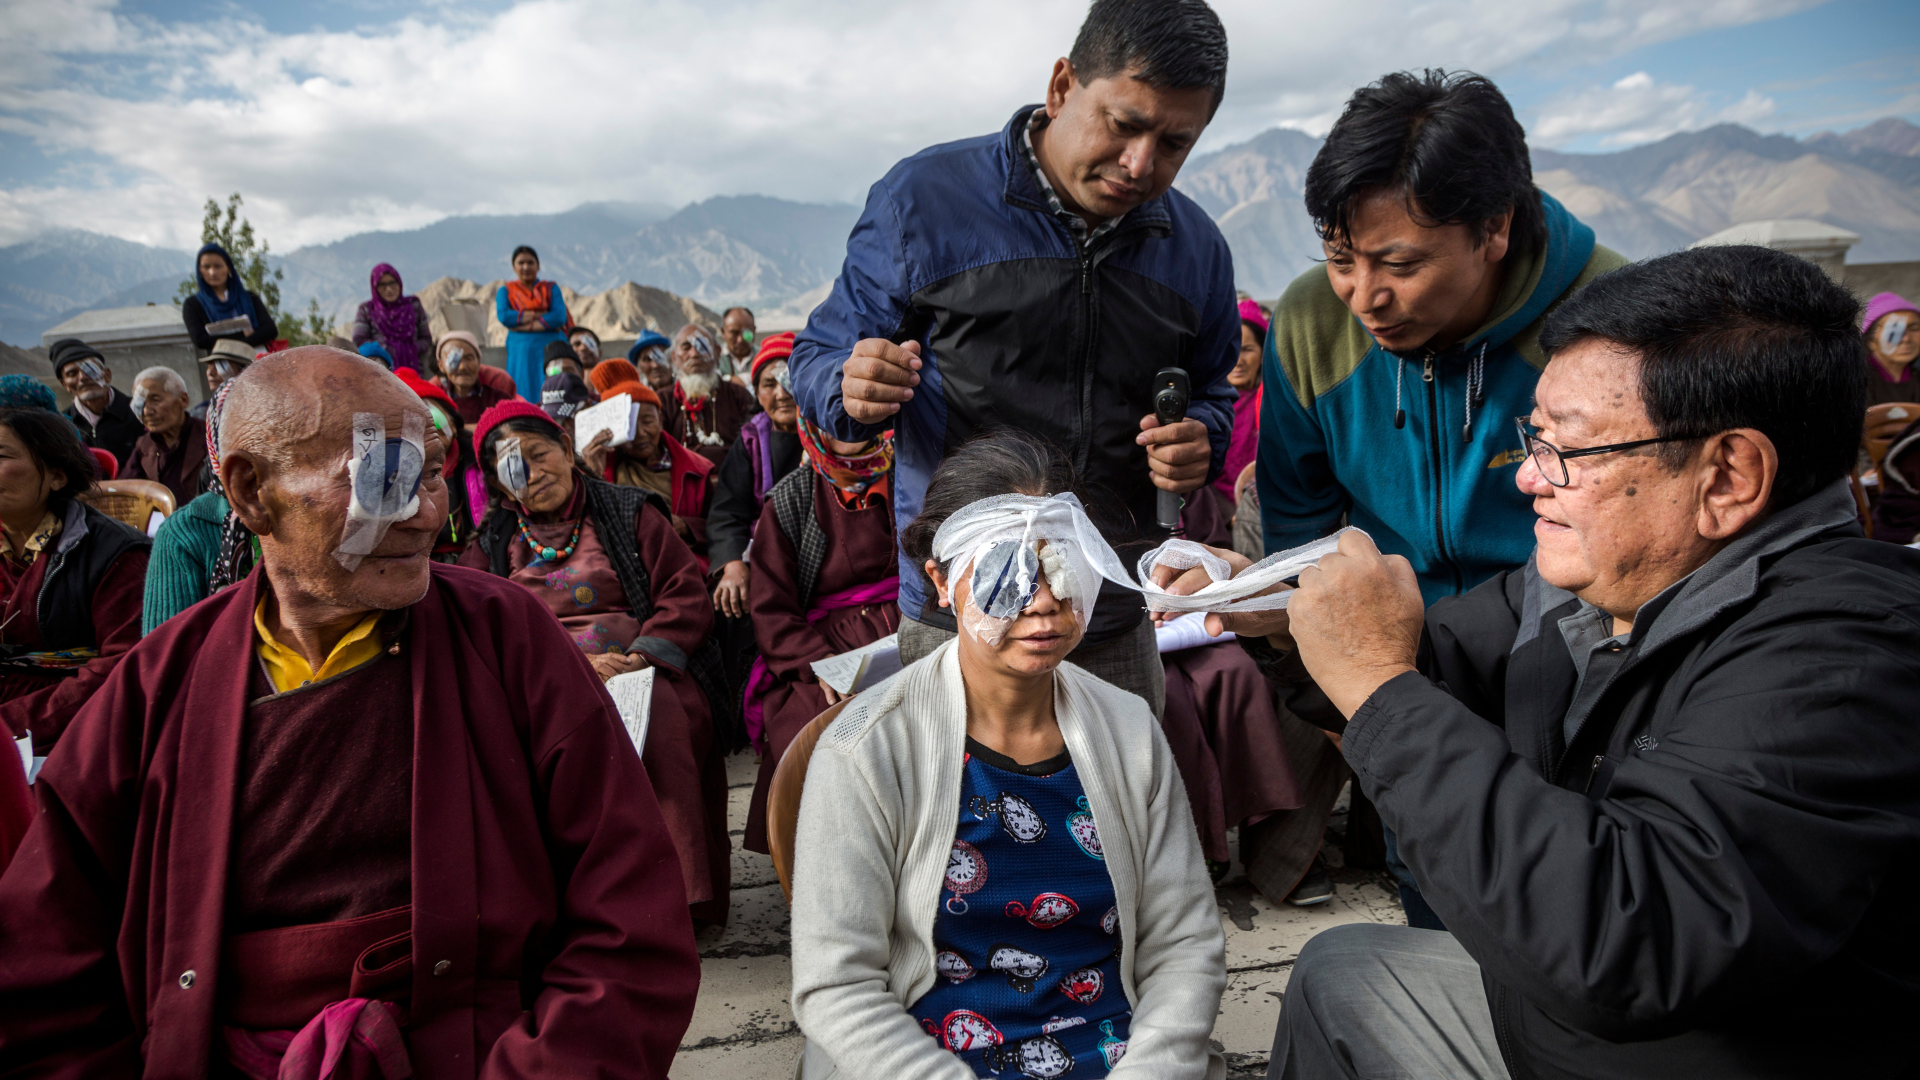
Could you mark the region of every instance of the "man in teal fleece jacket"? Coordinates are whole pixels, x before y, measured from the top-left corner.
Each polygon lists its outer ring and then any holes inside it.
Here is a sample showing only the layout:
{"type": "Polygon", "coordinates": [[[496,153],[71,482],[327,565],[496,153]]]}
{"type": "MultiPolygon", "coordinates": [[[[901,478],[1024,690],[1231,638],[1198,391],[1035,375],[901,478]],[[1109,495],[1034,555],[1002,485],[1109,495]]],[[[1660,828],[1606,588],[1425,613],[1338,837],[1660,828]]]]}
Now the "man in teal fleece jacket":
{"type": "Polygon", "coordinates": [[[1522,455],[1513,417],[1527,414],[1544,357],[1537,340],[1544,318],[1565,296],[1626,259],[1595,243],[1594,232],[1533,185],[1524,134],[1499,90],[1479,76],[1397,73],[1355,93],[1307,174],[1306,204],[1323,238],[1328,261],[1295,279],[1280,300],[1266,345],[1258,477],[1265,547],[1271,554],[1335,532],[1343,518],[1370,533],[1381,551],[1409,558],[1428,604],[1524,564],[1533,548],[1532,512],[1513,480],[1522,455]]]}

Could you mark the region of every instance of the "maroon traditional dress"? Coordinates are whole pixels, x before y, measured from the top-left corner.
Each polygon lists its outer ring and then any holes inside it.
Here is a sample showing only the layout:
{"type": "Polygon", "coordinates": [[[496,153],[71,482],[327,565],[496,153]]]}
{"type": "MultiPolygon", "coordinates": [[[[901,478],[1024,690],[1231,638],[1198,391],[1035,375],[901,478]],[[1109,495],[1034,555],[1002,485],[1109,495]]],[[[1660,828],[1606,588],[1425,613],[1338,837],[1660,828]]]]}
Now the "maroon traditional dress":
{"type": "Polygon", "coordinates": [[[773,770],[795,735],[828,706],[810,663],[866,645],[898,631],[898,603],[883,599],[841,607],[840,598],[853,598],[892,578],[897,583],[897,559],[892,512],[883,486],[870,493],[865,508],[848,509],[834,486],[803,462],[799,469],[813,480],[813,516],[828,541],[810,601],[802,607],[798,545],[782,531],[774,502],[769,498],[754,534],[749,602],[755,636],[763,661],[775,680],[763,697],[763,751],[748,818],[744,847],[766,853],[765,806],[773,770]]]}
{"type": "MultiPolygon", "coordinates": [[[[576,521],[583,521],[573,554],[554,563],[538,559],[516,528],[509,536],[507,576],[536,596],[555,617],[583,655],[633,651],[641,654],[658,670],[643,761],[680,856],[688,901],[698,918],[724,924],[729,901],[730,843],[725,827],[726,788],[723,756],[717,753],[709,700],[684,667],[712,629],[713,613],[701,566],[663,513],[642,509],[633,522],[637,557],[648,575],[651,612],[643,622],[638,618],[603,544],[603,534],[586,511],[586,477],[576,472],[573,499],[552,521],[527,523],[536,542],[555,550],[565,549],[576,521]]],[[[463,565],[487,569],[489,555],[478,542],[462,558],[463,565]]]]}
{"type": "Polygon", "coordinates": [[[402,844],[407,874],[403,945],[370,973],[398,981],[377,991],[405,997],[404,1049],[421,1079],[574,1075],[664,1079],[690,1017],[700,974],[676,855],[646,777],[610,701],[580,653],[524,589],[461,567],[433,564],[430,586],[390,642],[400,650],[309,689],[346,691],[341,702],[292,694],[257,698],[254,612],[267,585],[261,571],[174,618],[135,645],[72,723],[33,789],[40,813],[0,883],[0,1062],[36,1076],[208,1077],[224,1071],[223,1029],[238,1019],[229,977],[250,933],[286,931],[285,920],[318,919],[329,933],[364,910],[391,919],[402,844]],[[394,756],[407,759],[407,798],[396,801],[394,756]],[[353,804],[366,821],[316,821],[353,804]],[[405,805],[404,842],[392,817],[405,805]]]}

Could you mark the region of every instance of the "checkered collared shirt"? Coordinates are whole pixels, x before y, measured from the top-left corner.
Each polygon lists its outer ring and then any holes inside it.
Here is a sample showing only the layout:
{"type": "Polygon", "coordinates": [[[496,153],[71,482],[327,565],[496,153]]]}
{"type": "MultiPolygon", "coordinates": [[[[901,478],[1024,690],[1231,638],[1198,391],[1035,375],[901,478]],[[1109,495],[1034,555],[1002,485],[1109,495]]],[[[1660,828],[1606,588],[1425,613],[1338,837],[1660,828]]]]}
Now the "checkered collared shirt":
{"type": "Polygon", "coordinates": [[[1089,227],[1084,218],[1066,209],[1038,162],[1032,139],[1033,132],[1046,126],[1050,121],[1043,106],[1034,110],[1022,131],[1022,145],[1027,162],[1053,213],[1066,223],[1082,251],[1088,249],[1092,244],[1112,231],[1119,221],[1118,217],[1105,219],[1096,226],[1089,227]]]}

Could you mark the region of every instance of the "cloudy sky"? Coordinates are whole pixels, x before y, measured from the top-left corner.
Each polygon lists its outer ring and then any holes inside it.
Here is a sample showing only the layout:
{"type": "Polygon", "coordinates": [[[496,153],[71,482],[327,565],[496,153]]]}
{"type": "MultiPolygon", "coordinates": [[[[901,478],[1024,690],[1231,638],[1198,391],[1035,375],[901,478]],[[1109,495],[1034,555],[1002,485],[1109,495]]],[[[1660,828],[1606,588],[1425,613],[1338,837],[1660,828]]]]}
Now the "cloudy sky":
{"type": "MultiPolygon", "coordinates": [[[[1086,0],[278,0],[0,0],[0,244],[66,225],[172,247],[193,247],[204,198],[242,191],[252,220],[280,251],[373,228],[415,228],[451,214],[554,212],[594,199],[682,203],[722,194],[763,193],[803,200],[856,202],[893,160],[928,144],[997,129],[1020,103],[1038,100],[1051,61],[1069,48],[1086,0]]],[[[1574,151],[1606,151],[1727,120],[1791,135],[1855,127],[1888,114],[1920,121],[1920,3],[1893,0],[1216,0],[1233,49],[1226,99],[1200,150],[1217,149],[1279,124],[1322,134],[1351,90],[1390,69],[1423,66],[1475,69],[1502,82],[1536,143],[1574,151]]]]}

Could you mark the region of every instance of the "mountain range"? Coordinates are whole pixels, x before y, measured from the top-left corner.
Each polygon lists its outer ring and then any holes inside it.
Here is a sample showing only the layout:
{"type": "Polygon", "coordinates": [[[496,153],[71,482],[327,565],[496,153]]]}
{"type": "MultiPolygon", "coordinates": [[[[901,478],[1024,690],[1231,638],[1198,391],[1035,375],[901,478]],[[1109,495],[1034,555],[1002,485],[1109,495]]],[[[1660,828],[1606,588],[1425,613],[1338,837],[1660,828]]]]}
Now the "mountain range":
{"type": "MultiPolygon", "coordinates": [[[[745,302],[760,311],[763,328],[797,325],[828,290],[859,208],[750,195],[717,197],[677,209],[650,203],[590,203],[556,215],[454,216],[418,230],[369,232],[272,256],[284,273],[283,309],[302,312],[311,296],[341,324],[368,293],[367,272],[379,261],[399,266],[411,291],[443,276],[485,282],[506,276],[508,252],[524,242],[540,250],[543,275],[582,293],[599,293],[633,281],[713,308],[745,302]]],[[[1725,124],[1605,155],[1533,151],[1536,182],[1594,228],[1601,242],[1635,258],[1674,249],[1741,221],[1788,217],[1818,219],[1862,234],[1849,262],[1920,260],[1920,126],[1889,117],[1847,133],[1824,132],[1800,140],[1725,124]]],[[[1217,221],[1233,252],[1240,289],[1267,301],[1320,256],[1319,242],[1301,204],[1304,178],[1321,140],[1291,129],[1275,129],[1188,162],[1177,184],[1217,221]]],[[[0,340],[35,346],[42,331],[83,309],[171,302],[192,256],[69,228],[0,249],[0,340]]]]}

